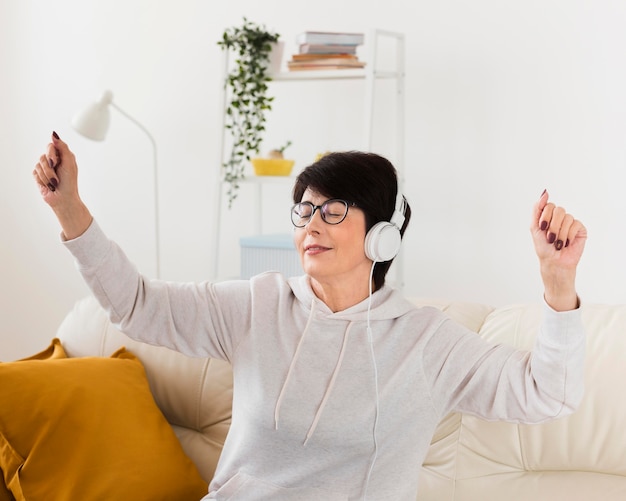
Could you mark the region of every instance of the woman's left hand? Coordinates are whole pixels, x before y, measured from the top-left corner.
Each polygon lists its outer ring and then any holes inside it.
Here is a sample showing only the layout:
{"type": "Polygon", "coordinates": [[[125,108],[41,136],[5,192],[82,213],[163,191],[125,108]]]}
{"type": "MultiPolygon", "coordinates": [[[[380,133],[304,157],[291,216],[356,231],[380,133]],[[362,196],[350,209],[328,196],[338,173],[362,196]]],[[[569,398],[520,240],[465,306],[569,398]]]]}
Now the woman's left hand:
{"type": "Polygon", "coordinates": [[[576,270],[584,249],[587,237],[587,231],[584,225],[561,207],[548,201],[549,194],[545,190],[535,205],[530,229],[533,239],[535,250],[540,262],[540,269],[545,291],[545,299],[549,306],[558,311],[564,311],[574,309],[579,305],[575,287],[576,270]]]}

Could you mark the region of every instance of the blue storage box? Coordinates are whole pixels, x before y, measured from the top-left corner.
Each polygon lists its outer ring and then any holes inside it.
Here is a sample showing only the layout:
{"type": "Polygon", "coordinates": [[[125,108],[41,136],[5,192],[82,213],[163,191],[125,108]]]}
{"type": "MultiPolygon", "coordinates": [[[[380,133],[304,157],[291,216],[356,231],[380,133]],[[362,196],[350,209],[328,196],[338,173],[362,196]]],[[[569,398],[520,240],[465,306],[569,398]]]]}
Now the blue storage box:
{"type": "Polygon", "coordinates": [[[247,279],[257,274],[267,271],[280,271],[286,277],[297,276],[303,274],[299,257],[295,249],[292,234],[270,234],[245,237],[240,237],[241,259],[241,278],[247,279]]]}

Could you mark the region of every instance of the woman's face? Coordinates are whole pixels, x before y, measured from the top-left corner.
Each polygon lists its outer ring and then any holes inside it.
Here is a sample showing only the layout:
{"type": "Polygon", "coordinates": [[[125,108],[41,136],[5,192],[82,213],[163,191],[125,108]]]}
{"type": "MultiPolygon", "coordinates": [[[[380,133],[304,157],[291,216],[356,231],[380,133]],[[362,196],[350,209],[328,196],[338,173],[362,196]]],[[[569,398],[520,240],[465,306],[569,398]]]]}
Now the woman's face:
{"type": "MultiPolygon", "coordinates": [[[[346,217],[341,223],[334,225],[324,222],[319,209],[315,211],[308,223],[303,228],[295,228],[294,240],[296,248],[299,254],[304,272],[314,279],[322,284],[342,283],[347,284],[346,280],[359,279],[369,274],[372,262],[365,256],[364,245],[366,225],[365,215],[361,209],[351,206],[348,210],[346,217]]],[[[328,198],[308,189],[304,193],[301,201],[311,203],[316,206],[322,205],[328,198]]]]}

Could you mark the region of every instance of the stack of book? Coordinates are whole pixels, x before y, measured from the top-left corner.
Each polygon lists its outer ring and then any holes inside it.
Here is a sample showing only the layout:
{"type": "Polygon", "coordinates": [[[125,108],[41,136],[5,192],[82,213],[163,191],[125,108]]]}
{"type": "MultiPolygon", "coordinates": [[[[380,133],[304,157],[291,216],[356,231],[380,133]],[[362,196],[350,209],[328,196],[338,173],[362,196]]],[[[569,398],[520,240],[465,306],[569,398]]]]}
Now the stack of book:
{"type": "Polygon", "coordinates": [[[360,33],[325,32],[308,31],[299,34],[296,39],[299,49],[298,53],[292,55],[292,59],[287,62],[289,71],[308,70],[326,70],[363,68],[366,64],[359,60],[355,49],[364,43],[364,34],[360,33]]]}

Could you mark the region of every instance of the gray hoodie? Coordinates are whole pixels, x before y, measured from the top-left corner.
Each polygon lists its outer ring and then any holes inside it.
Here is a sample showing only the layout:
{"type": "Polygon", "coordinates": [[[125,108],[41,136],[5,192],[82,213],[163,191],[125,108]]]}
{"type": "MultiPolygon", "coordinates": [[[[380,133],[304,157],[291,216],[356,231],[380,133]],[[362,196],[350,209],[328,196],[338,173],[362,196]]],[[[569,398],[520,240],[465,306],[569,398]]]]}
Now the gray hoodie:
{"type": "Polygon", "coordinates": [[[234,384],[232,424],[206,499],[260,501],[414,500],[417,492],[418,474],[437,424],[448,412],[459,411],[491,419],[536,423],[569,414],[580,402],[583,390],[584,335],[579,310],[558,313],[545,306],[544,318],[533,352],[518,351],[507,345],[491,345],[435,308],[413,306],[398,292],[387,285],[359,304],[335,314],[313,294],[307,275],[286,280],[280,273],[267,272],[247,280],[179,284],[143,279],[116,244],[106,238],[95,221],[81,237],[66,243],[91,290],[120,329],[137,340],[178,350],[190,356],[222,358],[232,363],[234,384]]]}

